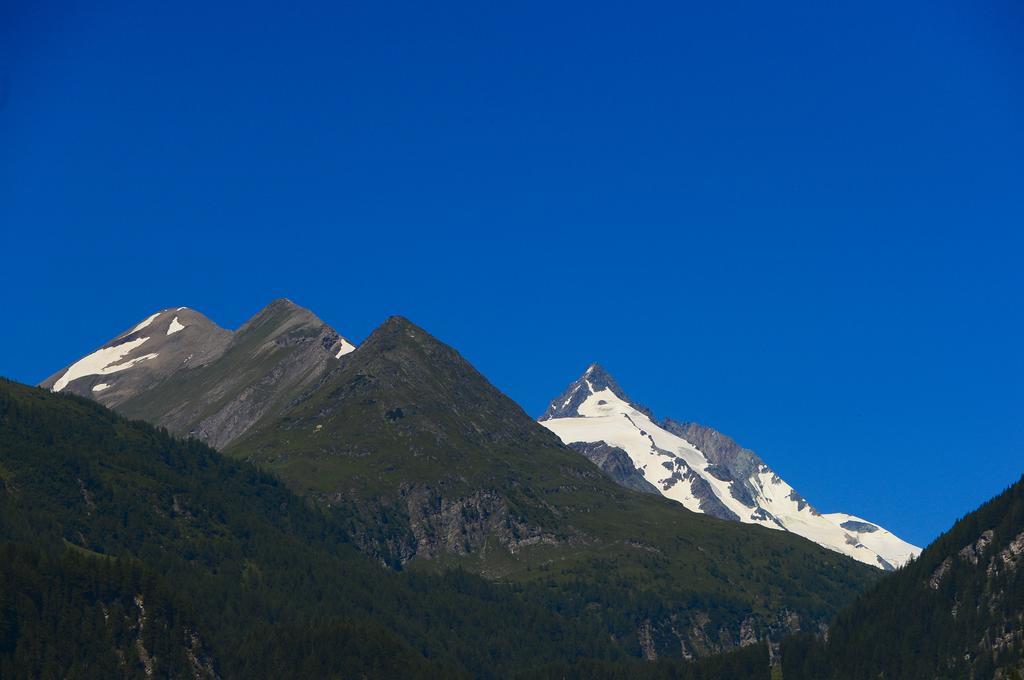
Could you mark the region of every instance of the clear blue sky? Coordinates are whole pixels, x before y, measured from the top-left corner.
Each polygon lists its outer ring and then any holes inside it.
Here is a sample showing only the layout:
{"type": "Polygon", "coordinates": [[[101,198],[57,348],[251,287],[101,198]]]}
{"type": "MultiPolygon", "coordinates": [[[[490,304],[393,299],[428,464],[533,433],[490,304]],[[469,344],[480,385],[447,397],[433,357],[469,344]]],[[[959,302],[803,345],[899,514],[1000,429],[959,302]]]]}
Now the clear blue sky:
{"type": "Polygon", "coordinates": [[[188,305],[233,328],[275,296],[291,297],[358,342],[389,314],[403,314],[454,346],[533,415],[595,359],[656,413],[710,424],[757,451],[821,510],[860,513],[921,544],[1024,473],[1024,235],[1024,11],[1017,2],[714,3],[326,3],[318,8],[256,2],[239,12],[235,3],[42,2],[0,7],[0,212],[4,329],[0,337],[0,374],[34,383],[160,307],[188,305]]]}

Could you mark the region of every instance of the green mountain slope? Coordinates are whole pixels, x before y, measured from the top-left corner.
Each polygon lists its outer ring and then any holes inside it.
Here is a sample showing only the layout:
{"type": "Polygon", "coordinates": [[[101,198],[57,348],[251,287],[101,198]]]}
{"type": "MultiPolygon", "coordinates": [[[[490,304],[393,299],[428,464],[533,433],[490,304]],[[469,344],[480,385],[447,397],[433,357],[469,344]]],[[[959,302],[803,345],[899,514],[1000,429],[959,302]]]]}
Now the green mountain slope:
{"type": "Polygon", "coordinates": [[[965,517],[923,551],[919,559],[880,582],[839,615],[831,626],[827,643],[812,637],[797,637],[786,641],[781,649],[785,680],[877,678],[908,680],[930,678],[1019,678],[1024,676],[1024,479],[965,517]]]}
{"type": "Polygon", "coordinates": [[[392,317],[276,421],[265,423],[231,445],[226,452],[275,472],[293,488],[333,509],[362,549],[392,564],[422,569],[453,565],[520,584],[541,584],[572,607],[598,612],[614,636],[636,640],[646,657],[702,655],[796,630],[814,630],[876,577],[875,571],[790,534],[694,514],[666,499],[623,489],[533,420],[454,351],[405,319],[392,317]]]}
{"type": "MultiPolygon", "coordinates": [[[[643,663],[637,639],[612,640],[603,617],[542,586],[506,587],[460,571],[442,574],[398,573],[381,567],[354,549],[336,522],[257,468],[225,458],[197,441],[180,441],[144,423],[128,421],[93,402],[0,380],[0,673],[5,677],[133,677],[145,674],[148,665],[158,677],[278,678],[283,677],[530,677],[560,669],[569,677],[708,677],[707,665],[643,663]]],[[[740,676],[763,677],[767,674],[767,648],[755,645],[732,657],[707,663],[733,668],[740,676]]]]}

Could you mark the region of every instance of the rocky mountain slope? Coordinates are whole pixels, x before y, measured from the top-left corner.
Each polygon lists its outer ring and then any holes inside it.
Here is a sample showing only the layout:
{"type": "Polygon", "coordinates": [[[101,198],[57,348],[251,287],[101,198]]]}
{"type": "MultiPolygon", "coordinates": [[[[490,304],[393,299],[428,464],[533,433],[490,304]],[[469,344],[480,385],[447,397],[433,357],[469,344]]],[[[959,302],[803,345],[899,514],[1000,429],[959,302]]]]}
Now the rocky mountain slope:
{"type": "Polygon", "coordinates": [[[281,298],[267,306],[235,332],[224,330],[197,312],[183,308],[159,311],[105,345],[44,381],[40,386],[87,396],[126,415],[158,424],[176,434],[192,436],[217,447],[229,444],[263,418],[279,414],[300,393],[315,383],[336,361],[355,349],[352,344],[307,310],[281,298]]]}
{"type": "Polygon", "coordinates": [[[1024,676],[1024,478],[961,520],[924,550],[919,558],[900,571],[884,579],[835,619],[827,637],[798,637],[785,641],[781,653],[786,680],[840,680],[866,678],[934,679],[999,678],[1007,680],[1024,676]]]}
{"type": "Polygon", "coordinates": [[[712,429],[693,423],[682,423],[667,419],[657,423],[649,410],[630,402],[622,389],[607,372],[595,363],[561,395],[554,400],[539,421],[567,444],[587,456],[620,483],[633,489],[649,487],[694,511],[725,519],[793,532],[827,548],[889,571],[906,563],[921,551],[877,525],[846,513],[821,514],[760,459],[757,455],[712,429]]]}

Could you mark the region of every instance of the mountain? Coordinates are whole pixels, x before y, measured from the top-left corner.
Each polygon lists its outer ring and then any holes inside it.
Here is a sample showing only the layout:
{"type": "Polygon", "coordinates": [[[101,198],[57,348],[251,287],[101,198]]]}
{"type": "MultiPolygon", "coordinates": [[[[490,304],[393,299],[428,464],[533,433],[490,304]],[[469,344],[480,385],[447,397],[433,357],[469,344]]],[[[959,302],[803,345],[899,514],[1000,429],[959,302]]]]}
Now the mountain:
{"type": "Polygon", "coordinates": [[[786,680],[840,680],[866,678],[932,679],[993,678],[1011,679],[1024,677],[1024,477],[1008,489],[959,521],[906,567],[880,581],[832,621],[827,639],[803,635],[786,640],[782,646],[782,664],[786,680]]]}
{"type": "Polygon", "coordinates": [[[637,636],[612,636],[604,613],[577,598],[558,598],[549,584],[506,586],[458,570],[442,574],[389,570],[356,551],[336,517],[307,503],[270,476],[247,463],[230,460],[196,440],[179,440],[140,421],[128,421],[98,404],[69,394],[48,392],[0,379],[0,677],[83,678],[477,677],[669,677],[691,679],[726,676],[768,679],[768,647],[750,644],[734,654],[698,663],[664,660],[654,664],[643,661],[637,636]]]}
{"type": "Polygon", "coordinates": [[[661,496],[623,488],[530,417],[451,348],[400,316],[388,319],[357,348],[338,358],[333,353],[337,336],[310,313],[278,301],[238,330],[220,355],[199,367],[181,369],[116,407],[118,411],[221,446],[225,454],[269,470],[336,520],[354,546],[378,562],[399,570],[443,573],[450,568],[463,569],[530,590],[543,586],[543,600],[564,614],[584,618],[597,611],[608,635],[648,658],[702,656],[778,637],[792,630],[815,630],[877,577],[875,571],[791,534],[695,514],[661,496]],[[263,406],[254,413],[247,406],[254,400],[263,406]]]}
{"type": "Polygon", "coordinates": [[[619,483],[634,489],[649,487],[693,511],[729,520],[793,532],[829,549],[885,570],[895,570],[921,551],[877,525],[855,516],[840,513],[821,514],[750,450],[741,447],[730,438],[710,428],[693,423],[682,423],[669,419],[657,422],[650,410],[631,402],[617,382],[601,366],[594,364],[560,396],[553,400],[539,421],[565,443],[594,462],[619,483]]]}
{"type": "Polygon", "coordinates": [[[336,362],[355,347],[312,313],[286,299],[277,299],[234,332],[224,330],[197,312],[183,308],[159,311],[105,345],[44,381],[40,386],[90,397],[128,416],[143,419],[167,428],[171,433],[192,436],[217,447],[228,445],[263,418],[280,413],[299,394],[317,381],[336,362]]]}
{"type": "Polygon", "coordinates": [[[265,423],[227,447],[225,454],[250,461],[281,476],[292,488],[347,517],[347,529],[364,551],[398,568],[421,569],[465,568],[501,580],[524,584],[546,583],[553,593],[573,593],[616,625],[613,635],[639,638],[647,656],[699,656],[774,636],[793,627],[811,630],[873,578],[874,571],[789,534],[692,513],[656,494],[624,490],[538,424],[451,348],[405,319],[392,316],[275,422],[265,423]]]}

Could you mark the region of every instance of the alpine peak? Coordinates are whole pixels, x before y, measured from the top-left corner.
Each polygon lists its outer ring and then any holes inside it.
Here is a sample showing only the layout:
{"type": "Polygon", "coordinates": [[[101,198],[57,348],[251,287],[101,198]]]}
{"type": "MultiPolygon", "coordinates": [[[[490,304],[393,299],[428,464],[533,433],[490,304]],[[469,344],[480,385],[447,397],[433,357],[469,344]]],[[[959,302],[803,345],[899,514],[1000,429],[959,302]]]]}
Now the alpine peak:
{"type": "Polygon", "coordinates": [[[901,566],[921,550],[878,526],[842,512],[823,516],[754,453],[708,427],[666,419],[658,422],[650,411],[631,402],[613,378],[595,362],[552,403],[539,421],[561,438],[563,442],[592,460],[619,483],[632,488],[650,488],[696,512],[795,533],[828,548],[884,570],[901,566]]]}

